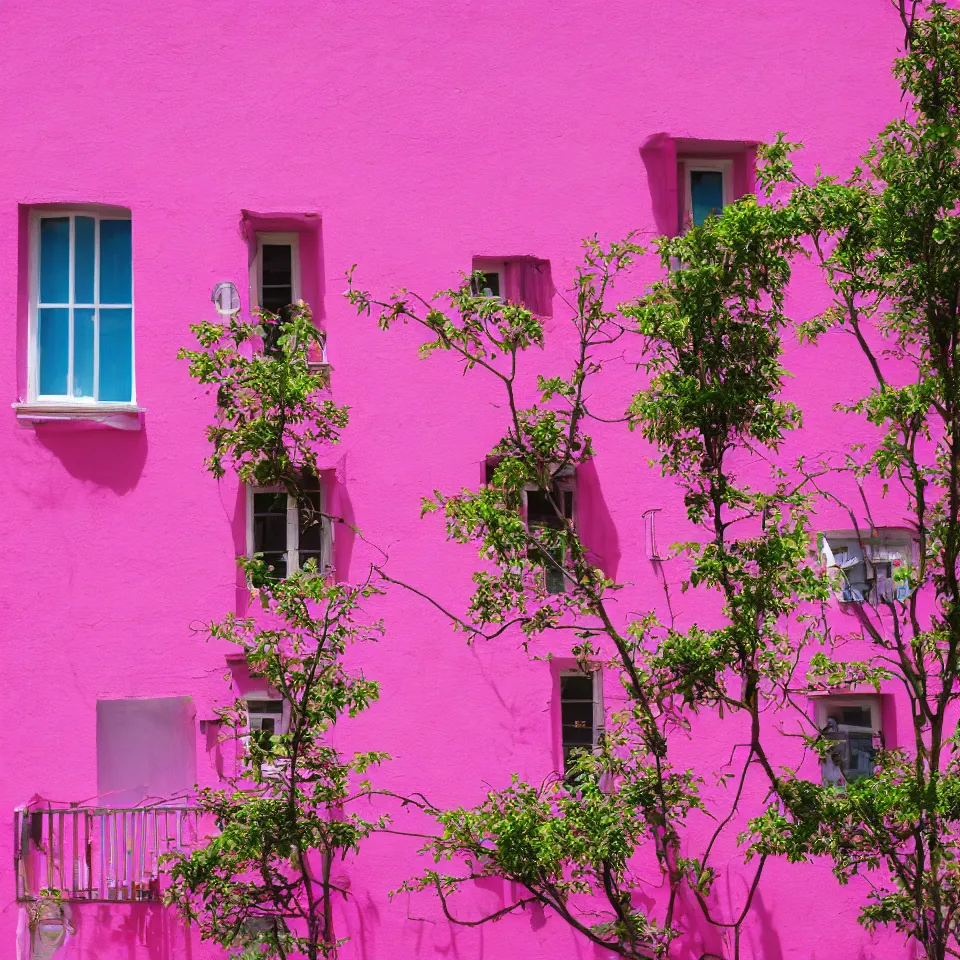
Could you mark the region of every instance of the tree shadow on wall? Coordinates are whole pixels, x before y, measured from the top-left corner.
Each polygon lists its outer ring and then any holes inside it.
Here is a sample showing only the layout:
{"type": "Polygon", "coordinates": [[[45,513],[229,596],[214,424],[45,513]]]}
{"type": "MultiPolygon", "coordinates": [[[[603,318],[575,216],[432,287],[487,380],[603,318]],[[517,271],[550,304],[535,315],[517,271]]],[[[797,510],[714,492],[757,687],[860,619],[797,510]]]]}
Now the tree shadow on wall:
{"type": "Polygon", "coordinates": [[[118,495],[125,495],[135,488],[141,477],[147,454],[148,444],[145,429],[134,431],[121,431],[105,427],[79,428],[55,426],[39,426],[36,430],[37,441],[57,458],[69,474],[77,479],[110,489],[118,495]]]}

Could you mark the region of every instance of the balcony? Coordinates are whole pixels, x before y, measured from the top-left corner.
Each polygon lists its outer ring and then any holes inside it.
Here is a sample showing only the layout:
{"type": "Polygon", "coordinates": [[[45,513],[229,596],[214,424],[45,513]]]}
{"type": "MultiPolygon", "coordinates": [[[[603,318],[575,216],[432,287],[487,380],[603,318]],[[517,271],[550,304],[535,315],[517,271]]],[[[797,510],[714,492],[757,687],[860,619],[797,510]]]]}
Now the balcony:
{"type": "Polygon", "coordinates": [[[199,813],[191,807],[166,805],[132,808],[43,805],[18,807],[14,814],[14,847],[17,901],[37,900],[41,890],[57,890],[62,901],[87,902],[157,902],[161,900],[160,877],[160,859],[165,853],[188,849],[195,844],[199,833],[199,813]]]}

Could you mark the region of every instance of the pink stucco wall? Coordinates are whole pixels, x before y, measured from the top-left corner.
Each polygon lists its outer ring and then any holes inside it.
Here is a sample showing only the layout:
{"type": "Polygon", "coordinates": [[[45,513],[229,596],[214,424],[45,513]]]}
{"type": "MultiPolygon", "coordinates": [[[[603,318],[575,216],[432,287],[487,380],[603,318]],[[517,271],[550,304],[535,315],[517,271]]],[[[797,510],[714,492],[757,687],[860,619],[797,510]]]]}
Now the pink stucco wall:
{"type": "MultiPolygon", "coordinates": [[[[352,423],[334,462],[340,509],[389,552],[395,575],[421,583],[450,607],[464,602],[473,561],[470,551],[444,544],[438,520],[418,520],[421,494],[473,484],[502,424],[486,383],[441,360],[417,362],[415,330],[380,333],[342,301],[344,271],[357,262],[360,281],[384,293],[401,284],[426,292],[452,284],[475,255],[549,258],[556,287],[569,287],[583,235],[656,234],[664,213],[654,170],[640,150],[654,136],[760,142],[782,129],[808,145],[800,167],[843,172],[899,104],[888,68],[902,34],[887,0],[727,0],[514,2],[176,0],[133,4],[119,0],[10,0],[0,6],[4,56],[0,87],[0,322],[7,349],[0,367],[0,396],[13,403],[24,390],[23,205],[72,202],[126,205],[133,217],[137,400],[146,410],[141,432],[56,426],[21,429],[10,407],[0,427],[0,461],[7,463],[0,633],[7,714],[0,736],[0,956],[14,957],[18,914],[10,871],[12,810],[33,795],[81,802],[97,795],[96,700],[191,696],[200,721],[226,700],[225,648],[199,641],[189,627],[237,606],[234,555],[243,542],[242,500],[234,481],[215,482],[201,468],[211,404],[174,357],[190,322],[209,315],[212,284],[233,278],[247,300],[248,247],[241,232],[241,210],[320,214],[314,306],[328,329],[336,399],[352,406],[352,423]]],[[[475,801],[515,771],[537,782],[557,763],[555,682],[549,664],[527,660],[513,642],[468,648],[429,608],[396,594],[380,603],[389,639],[361,655],[366,670],[383,682],[382,702],[350,728],[350,741],[393,754],[382,781],[395,789],[419,788],[443,805],[475,801]]],[[[555,919],[528,912],[480,930],[451,929],[429,897],[385,897],[416,868],[414,839],[373,839],[350,871],[352,899],[339,918],[349,960],[404,957],[550,960],[599,957],[555,919]]],[[[771,960],[907,957],[897,937],[868,938],[853,919],[860,890],[839,888],[825,866],[774,866],[768,871],[746,939],[751,957],[771,960]]],[[[621,605],[631,611],[662,602],[658,575],[644,554],[642,511],[660,506],[658,538],[667,545],[688,532],[673,489],[650,470],[641,440],[598,428],[589,507],[607,559],[631,586],[621,605]]],[[[160,907],[109,905],[73,909],[75,935],[61,956],[79,960],[200,960],[217,956],[160,907]]],[[[855,428],[836,424],[822,382],[851,397],[865,381],[844,342],[812,354],[791,354],[791,393],[807,409],[806,449],[837,450],[855,428]]],[[[728,751],[737,731],[705,723],[688,745],[691,758],[728,751]]],[[[792,289],[791,308],[804,319],[823,302],[814,275],[802,271],[792,289]]],[[[637,374],[628,365],[604,376],[604,401],[620,410],[637,374]]],[[[563,356],[564,308],[556,299],[545,363],[563,356]]],[[[211,746],[198,729],[196,749],[199,781],[215,779],[211,746]]],[[[363,571],[363,550],[339,550],[343,577],[363,571]]],[[[716,937],[684,946],[683,960],[724,949],[716,937]]],[[[497,905],[503,892],[489,886],[475,895],[477,911],[497,905]]],[[[743,885],[735,869],[718,897],[740,899],[743,885]]]]}

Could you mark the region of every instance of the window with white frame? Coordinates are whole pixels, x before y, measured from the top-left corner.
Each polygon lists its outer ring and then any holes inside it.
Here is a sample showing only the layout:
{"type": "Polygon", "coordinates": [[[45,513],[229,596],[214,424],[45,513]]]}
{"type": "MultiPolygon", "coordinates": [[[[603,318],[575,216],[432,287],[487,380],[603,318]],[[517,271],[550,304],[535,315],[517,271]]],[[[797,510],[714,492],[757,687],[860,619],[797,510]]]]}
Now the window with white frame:
{"type": "MultiPolygon", "coordinates": [[[[301,299],[299,235],[295,233],[257,233],[257,252],[252,266],[251,291],[254,307],[278,316],[281,322],[288,317],[290,306],[301,299]]],[[[280,325],[276,325],[268,330],[264,338],[264,347],[268,353],[276,350],[280,325]]]]}
{"type": "Polygon", "coordinates": [[[134,398],[132,256],[131,222],[129,214],[47,210],[35,212],[32,218],[32,253],[29,378],[31,399],[64,403],[132,403],[134,398]]]}
{"type": "Polygon", "coordinates": [[[816,722],[822,738],[834,744],[825,755],[822,764],[823,782],[840,786],[862,778],[872,776],[874,768],[874,758],[882,740],[880,701],[879,696],[826,696],[816,700],[816,722]]]}
{"type": "Polygon", "coordinates": [[[309,559],[315,560],[319,572],[329,571],[332,566],[332,546],[333,528],[324,515],[324,494],[320,481],[316,480],[302,495],[304,499],[299,504],[296,497],[279,488],[248,488],[247,505],[248,509],[247,538],[248,555],[261,554],[276,578],[283,579],[290,573],[303,568],[309,559]]]}
{"type": "Polygon", "coordinates": [[[907,533],[900,531],[879,531],[873,536],[866,533],[860,538],[854,531],[842,531],[819,535],[819,552],[825,568],[834,581],[838,598],[843,602],[875,604],[906,599],[911,591],[908,579],[913,557],[913,541],[907,533]]]}
{"type": "Polygon", "coordinates": [[[598,669],[587,673],[577,670],[562,671],[559,675],[561,724],[561,740],[564,771],[568,770],[573,756],[578,751],[593,751],[598,745],[603,729],[602,672],[598,669]]]}
{"type": "Polygon", "coordinates": [[[481,296],[494,299],[502,299],[506,294],[506,261],[475,259],[472,268],[474,276],[471,282],[472,291],[475,296],[481,296]],[[479,277],[475,275],[479,273],[479,277]]]}
{"type": "Polygon", "coordinates": [[[700,158],[686,158],[679,161],[682,178],[681,187],[684,199],[684,226],[690,225],[701,226],[709,216],[719,214],[723,208],[731,203],[733,194],[732,173],[733,165],[732,160],[700,158]]]}
{"type": "MultiPolygon", "coordinates": [[[[520,505],[528,530],[546,540],[561,540],[560,534],[567,529],[569,524],[575,523],[575,493],[574,472],[571,466],[555,473],[549,492],[530,485],[524,488],[520,505]]],[[[540,581],[543,588],[549,594],[565,593],[568,581],[567,552],[561,544],[550,546],[546,545],[542,547],[531,547],[528,556],[541,566],[540,581]]],[[[496,457],[487,458],[485,466],[485,477],[488,484],[492,483],[499,462],[496,457]]]]}
{"type": "Polygon", "coordinates": [[[246,702],[248,721],[248,729],[251,735],[255,737],[261,745],[265,745],[273,735],[280,735],[286,733],[286,714],[284,700],[247,696],[246,702]]]}
{"type": "MultiPolygon", "coordinates": [[[[552,483],[550,492],[534,489],[525,490],[525,506],[527,526],[531,532],[540,531],[542,536],[549,538],[567,529],[567,524],[573,520],[574,500],[574,491],[571,483],[561,480],[552,483]]],[[[548,594],[564,593],[567,588],[567,551],[561,547],[546,547],[532,551],[531,556],[539,560],[542,565],[542,584],[548,594]]]]}

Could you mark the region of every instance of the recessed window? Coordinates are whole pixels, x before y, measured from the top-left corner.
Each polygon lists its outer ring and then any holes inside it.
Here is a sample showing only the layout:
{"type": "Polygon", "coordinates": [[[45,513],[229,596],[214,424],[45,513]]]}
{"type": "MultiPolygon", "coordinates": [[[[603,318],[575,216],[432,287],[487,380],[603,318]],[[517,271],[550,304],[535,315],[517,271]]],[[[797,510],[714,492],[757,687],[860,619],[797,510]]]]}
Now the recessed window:
{"type": "MultiPolygon", "coordinates": [[[[555,481],[549,493],[541,490],[525,490],[527,527],[531,531],[565,531],[569,522],[573,520],[574,492],[572,487],[561,481],[555,481]]],[[[567,551],[563,546],[553,547],[546,546],[534,550],[530,555],[542,565],[542,581],[544,589],[550,594],[564,593],[567,588],[567,551]]]]}
{"type": "Polygon", "coordinates": [[[475,260],[473,266],[474,277],[471,282],[472,293],[476,296],[499,299],[505,295],[506,287],[506,262],[479,260],[475,260]]]}
{"type": "Polygon", "coordinates": [[[272,570],[274,576],[280,579],[303,567],[309,559],[314,559],[320,572],[330,571],[332,564],[332,526],[324,516],[324,500],[322,487],[319,481],[315,481],[315,486],[304,493],[306,505],[298,504],[297,498],[280,489],[249,488],[248,493],[248,555],[262,554],[265,562],[272,570]]]}
{"type": "Polygon", "coordinates": [[[573,756],[578,751],[593,751],[598,745],[603,726],[602,691],[602,675],[600,669],[587,673],[576,671],[565,671],[560,674],[561,739],[564,771],[568,770],[573,756]]]}
{"type": "Polygon", "coordinates": [[[680,168],[682,176],[681,186],[684,192],[684,226],[700,226],[711,216],[719,214],[725,206],[732,202],[732,160],[688,158],[680,161],[680,168]]]}
{"type": "Polygon", "coordinates": [[[275,352],[282,322],[289,317],[290,306],[301,299],[300,278],[299,236],[295,233],[257,233],[257,253],[254,261],[251,288],[255,307],[280,317],[280,324],[270,326],[265,332],[264,341],[265,350],[269,353],[275,352]]]}
{"type": "MultiPolygon", "coordinates": [[[[558,540],[557,533],[568,529],[568,524],[575,522],[575,479],[573,469],[568,467],[556,474],[548,492],[531,485],[524,488],[521,501],[517,504],[525,519],[528,530],[532,533],[542,531],[545,540],[558,540]]],[[[528,555],[540,568],[540,584],[548,594],[558,594],[566,592],[568,581],[567,549],[561,544],[555,545],[531,546],[528,555]]],[[[498,457],[488,457],[484,464],[484,479],[488,485],[492,484],[499,461],[498,457]]]]}
{"type": "Polygon", "coordinates": [[[816,707],[818,728],[822,738],[834,744],[826,754],[822,763],[823,782],[841,785],[873,775],[874,758],[882,738],[880,707],[880,698],[876,696],[830,696],[817,700],[816,707]]]}
{"type": "Polygon", "coordinates": [[[34,214],[33,221],[30,362],[30,389],[33,399],[78,403],[132,402],[134,397],[132,259],[131,218],[78,211],[34,214]]]}
{"type": "Polygon", "coordinates": [[[875,604],[907,599],[911,593],[908,577],[913,557],[913,542],[905,532],[890,530],[881,532],[878,536],[865,535],[862,540],[852,531],[824,534],[819,536],[819,550],[823,564],[834,580],[837,597],[843,602],[875,604]]]}
{"type": "Polygon", "coordinates": [[[549,261],[530,257],[514,257],[505,259],[487,258],[474,258],[472,265],[471,291],[474,295],[503,300],[522,305],[536,315],[545,317],[552,316],[553,285],[549,261]]]}
{"type": "Polygon", "coordinates": [[[256,737],[259,744],[265,747],[273,736],[286,733],[284,701],[280,699],[274,699],[247,697],[246,702],[248,718],[248,728],[252,736],[256,737]]]}

